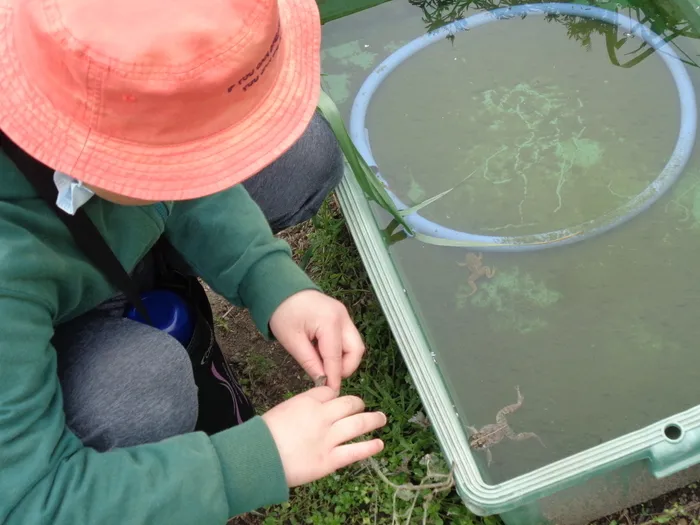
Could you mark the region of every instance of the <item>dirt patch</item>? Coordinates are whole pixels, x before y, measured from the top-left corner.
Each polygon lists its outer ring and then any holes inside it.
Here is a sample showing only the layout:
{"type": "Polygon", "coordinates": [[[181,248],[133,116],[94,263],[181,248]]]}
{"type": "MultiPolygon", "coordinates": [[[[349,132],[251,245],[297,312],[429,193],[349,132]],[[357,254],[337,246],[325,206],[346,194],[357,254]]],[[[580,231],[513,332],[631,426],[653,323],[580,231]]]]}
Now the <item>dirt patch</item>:
{"type": "Polygon", "coordinates": [[[247,310],[232,307],[225,299],[208,290],[214,313],[217,337],[223,352],[231,361],[247,394],[251,397],[258,413],[262,413],[287,398],[312,386],[312,382],[289,354],[277,343],[265,340],[253,323],[247,310]]]}
{"type": "Polygon", "coordinates": [[[700,517],[700,498],[697,485],[692,485],[676,490],[645,503],[631,507],[615,514],[595,521],[590,525],[652,525],[657,524],[680,525],[697,524],[700,517]]]}

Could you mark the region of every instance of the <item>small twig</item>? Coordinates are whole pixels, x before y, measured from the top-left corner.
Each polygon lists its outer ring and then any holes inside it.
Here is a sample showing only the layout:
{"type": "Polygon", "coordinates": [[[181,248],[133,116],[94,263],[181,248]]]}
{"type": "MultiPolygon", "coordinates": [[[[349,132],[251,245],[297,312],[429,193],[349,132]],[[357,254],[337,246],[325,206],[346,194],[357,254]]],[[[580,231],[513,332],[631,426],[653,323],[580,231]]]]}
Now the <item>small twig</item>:
{"type": "Polygon", "coordinates": [[[375,485],[374,498],[374,525],[377,525],[378,515],[379,506],[378,502],[379,496],[379,487],[375,485]]]}
{"type": "Polygon", "coordinates": [[[429,505],[432,500],[437,493],[449,490],[452,486],[441,489],[434,489],[431,494],[425,497],[423,505],[424,512],[422,525],[427,525],[427,522],[429,505]]]}
{"type": "Polygon", "coordinates": [[[453,483],[453,469],[451,469],[449,474],[434,473],[425,477],[440,477],[447,478],[447,481],[436,483],[421,485],[416,485],[411,483],[407,483],[399,485],[392,482],[387,478],[374,458],[369,458],[368,461],[382,481],[392,488],[396,490],[419,491],[423,490],[444,488],[445,486],[453,483]]]}
{"type": "Polygon", "coordinates": [[[233,306],[232,306],[222,315],[222,319],[226,319],[227,317],[235,307],[233,306]]]}
{"type": "Polygon", "coordinates": [[[417,491],[416,491],[410,507],[406,513],[405,515],[406,519],[406,525],[410,525],[410,521],[417,502],[417,500],[419,496],[419,492],[417,491]]]}
{"type": "Polygon", "coordinates": [[[438,493],[450,490],[454,485],[454,464],[450,469],[449,473],[446,474],[432,471],[430,464],[430,456],[428,456],[426,464],[427,468],[427,473],[418,485],[410,483],[398,484],[392,482],[388,478],[382,471],[377,461],[373,458],[368,458],[367,463],[371,466],[378,476],[383,482],[394,490],[392,501],[393,514],[392,517],[392,525],[394,525],[405,518],[405,524],[410,525],[412,515],[421,492],[428,490],[431,492],[424,497],[423,508],[423,525],[427,525],[427,518],[430,503],[438,493]],[[414,492],[410,507],[404,514],[400,514],[397,510],[397,501],[398,495],[402,491],[414,492]],[[428,481],[434,481],[429,484],[428,481]]]}
{"type": "Polygon", "coordinates": [[[629,525],[633,525],[629,515],[629,513],[628,509],[625,509],[621,515],[621,517],[624,517],[629,525]]]}

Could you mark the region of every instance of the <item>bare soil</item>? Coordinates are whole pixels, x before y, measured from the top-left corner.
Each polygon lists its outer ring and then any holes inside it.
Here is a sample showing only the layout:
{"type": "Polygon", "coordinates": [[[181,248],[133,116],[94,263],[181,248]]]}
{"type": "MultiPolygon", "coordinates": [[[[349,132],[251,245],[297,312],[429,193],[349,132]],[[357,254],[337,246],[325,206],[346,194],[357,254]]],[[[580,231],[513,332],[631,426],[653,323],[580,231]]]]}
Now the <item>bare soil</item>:
{"type": "Polygon", "coordinates": [[[217,320],[217,338],[223,350],[232,362],[246,391],[252,398],[258,412],[266,410],[284,400],[286,395],[309,388],[309,381],[303,371],[279,344],[264,339],[255,326],[247,311],[231,307],[227,301],[211,292],[211,299],[217,320]]]}

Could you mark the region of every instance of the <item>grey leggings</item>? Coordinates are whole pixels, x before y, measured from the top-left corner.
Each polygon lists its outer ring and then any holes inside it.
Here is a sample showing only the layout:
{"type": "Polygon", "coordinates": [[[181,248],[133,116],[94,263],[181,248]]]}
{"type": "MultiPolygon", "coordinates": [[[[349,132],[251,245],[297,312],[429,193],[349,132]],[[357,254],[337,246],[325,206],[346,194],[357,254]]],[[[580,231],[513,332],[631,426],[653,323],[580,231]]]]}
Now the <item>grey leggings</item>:
{"type": "MultiPolygon", "coordinates": [[[[197,419],[197,394],[188,357],[185,350],[175,339],[156,329],[121,317],[121,308],[106,307],[92,312],[56,329],[53,342],[58,354],[58,371],[63,393],[67,425],[86,445],[101,451],[156,441],[193,430],[197,419]]],[[[342,175],[342,157],[334,137],[326,122],[317,115],[301,139],[283,156],[244,184],[262,209],[275,232],[302,222],[315,214],[325,198],[339,182],[342,175]]]]}

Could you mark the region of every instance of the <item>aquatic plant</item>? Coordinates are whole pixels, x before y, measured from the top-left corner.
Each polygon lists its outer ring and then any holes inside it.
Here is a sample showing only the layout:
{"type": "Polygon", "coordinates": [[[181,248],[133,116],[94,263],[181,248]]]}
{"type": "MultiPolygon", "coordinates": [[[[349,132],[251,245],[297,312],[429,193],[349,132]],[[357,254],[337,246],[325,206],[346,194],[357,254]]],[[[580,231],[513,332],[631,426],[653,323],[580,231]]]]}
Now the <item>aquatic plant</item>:
{"type": "Polygon", "coordinates": [[[696,169],[687,172],[673,189],[665,205],[664,209],[665,213],[670,213],[678,215],[678,225],[675,230],[692,229],[700,229],[700,171],[696,169]],[[679,226],[683,223],[684,227],[679,226]]]}
{"type": "MultiPolygon", "coordinates": [[[[540,231],[552,228],[552,220],[556,219],[563,227],[592,219],[581,208],[575,184],[607,187],[612,169],[599,165],[594,172],[589,170],[603,161],[605,150],[601,143],[611,144],[618,142],[614,130],[598,126],[594,116],[590,118],[582,99],[571,99],[571,94],[553,83],[551,79],[541,78],[530,83],[522,82],[513,86],[501,85],[474,95],[472,99],[479,109],[473,111],[469,119],[482,130],[482,139],[471,147],[466,163],[483,167],[462,191],[453,194],[452,209],[458,202],[467,204],[470,228],[489,232],[508,230],[509,235],[520,229],[533,227],[540,231]],[[495,157],[493,144],[501,144],[495,157]],[[567,196],[575,196],[567,206],[567,196]],[[484,203],[503,203],[498,206],[484,203]]],[[[615,208],[630,198],[610,192],[596,202],[596,213],[604,207],[615,208]]],[[[631,196],[638,191],[635,173],[629,173],[632,184],[622,178],[631,196]]],[[[615,173],[615,179],[620,185],[620,173],[615,173]]]]}
{"type": "MultiPolygon", "coordinates": [[[[698,27],[700,17],[693,9],[693,4],[667,2],[661,3],[654,0],[589,0],[590,4],[624,13],[648,27],[676,49],[685,64],[694,67],[699,67],[696,62],[673,42],[677,37],[700,39],[698,27]]],[[[560,23],[566,26],[569,38],[579,42],[587,50],[592,49],[592,40],[595,35],[602,36],[605,40],[604,47],[612,64],[618,67],[630,68],[638,64],[653,54],[655,49],[627,34],[619,38],[615,27],[596,21],[568,15],[547,15],[546,21],[560,23]],[[621,62],[617,55],[626,43],[639,44],[633,51],[625,51],[625,56],[634,55],[625,62],[621,62]]],[[[432,31],[466,16],[468,11],[492,10],[497,8],[520,5],[527,2],[519,0],[409,0],[410,4],[420,7],[427,30],[432,31]]]]}
{"type": "MultiPolygon", "coordinates": [[[[330,96],[322,90],[317,109],[328,122],[339,143],[340,147],[357,182],[367,198],[377,203],[393,217],[384,233],[389,242],[393,243],[411,237],[427,244],[449,247],[471,248],[502,247],[514,245],[506,242],[498,242],[475,240],[457,240],[435,237],[414,231],[406,221],[406,217],[443,198],[464,184],[478,171],[487,171],[490,160],[499,155],[502,149],[492,153],[482,164],[453,186],[408,208],[398,209],[383,183],[376,175],[377,166],[369,166],[357,149],[348,133],[343,120],[337,107],[330,96]]],[[[531,242],[517,241],[517,245],[532,244],[551,244],[573,236],[580,235],[582,231],[574,231],[564,235],[554,234],[550,236],[535,236],[531,242]]]]}
{"type": "Polygon", "coordinates": [[[469,301],[474,307],[490,310],[488,317],[492,330],[515,330],[523,334],[547,327],[548,322],[540,315],[547,309],[559,301],[562,297],[562,293],[550,289],[541,281],[537,281],[528,273],[522,274],[517,266],[510,270],[498,271],[492,280],[480,282],[478,291],[473,295],[469,297],[470,287],[466,284],[462,284],[455,293],[457,308],[464,309],[469,301]]]}

